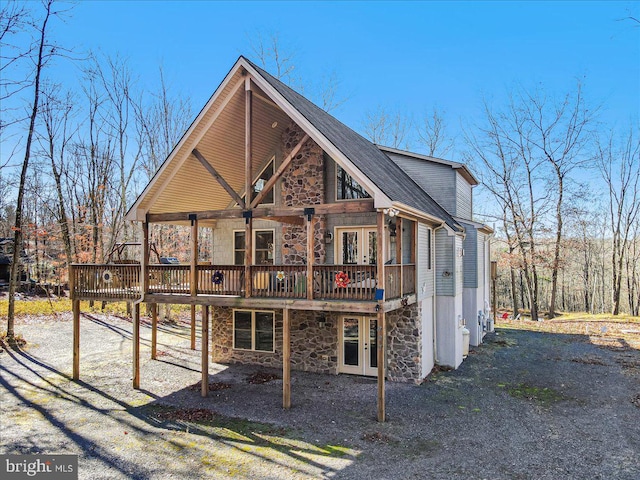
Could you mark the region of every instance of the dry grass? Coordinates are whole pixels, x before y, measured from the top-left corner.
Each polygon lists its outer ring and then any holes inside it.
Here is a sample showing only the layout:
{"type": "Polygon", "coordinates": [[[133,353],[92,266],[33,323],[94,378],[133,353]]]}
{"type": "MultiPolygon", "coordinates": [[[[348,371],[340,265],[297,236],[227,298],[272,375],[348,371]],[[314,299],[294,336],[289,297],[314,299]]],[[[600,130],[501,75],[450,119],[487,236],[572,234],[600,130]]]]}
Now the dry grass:
{"type": "Polygon", "coordinates": [[[581,313],[565,314],[553,319],[536,322],[528,320],[507,320],[499,319],[495,326],[501,328],[526,330],[558,334],[579,335],[587,337],[590,342],[604,348],[616,351],[623,351],[631,348],[640,350],[640,318],[627,315],[613,316],[609,314],[592,315],[581,313]]]}

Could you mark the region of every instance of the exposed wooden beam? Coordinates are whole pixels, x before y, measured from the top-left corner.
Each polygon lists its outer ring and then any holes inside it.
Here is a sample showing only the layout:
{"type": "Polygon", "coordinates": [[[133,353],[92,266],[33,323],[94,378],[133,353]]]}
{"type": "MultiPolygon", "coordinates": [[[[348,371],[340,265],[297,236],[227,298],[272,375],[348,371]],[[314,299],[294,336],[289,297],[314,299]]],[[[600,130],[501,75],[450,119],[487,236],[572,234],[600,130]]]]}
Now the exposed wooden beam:
{"type": "Polygon", "coordinates": [[[158,311],[157,304],[150,304],[152,321],[151,344],[151,358],[156,360],[157,354],[157,333],[158,311]]]}
{"type": "Polygon", "coordinates": [[[283,408],[288,410],[291,406],[291,379],[290,375],[291,369],[291,363],[290,358],[291,354],[290,333],[290,312],[288,308],[284,308],[283,311],[283,408]]]}
{"type": "Polygon", "coordinates": [[[191,219],[190,246],[191,246],[190,259],[190,292],[192,296],[196,296],[198,287],[197,262],[198,264],[198,222],[197,217],[191,219]]]}
{"type": "MultiPolygon", "coordinates": [[[[225,219],[242,218],[244,212],[240,209],[236,208],[235,209],[164,213],[148,214],[148,219],[150,223],[170,222],[178,222],[189,221],[189,214],[196,214],[199,220],[225,219]]],[[[348,201],[336,203],[313,205],[308,206],[314,208],[316,214],[328,214],[361,213],[374,212],[373,200],[361,200],[359,201],[348,201]]],[[[304,206],[299,207],[258,207],[252,210],[252,214],[253,218],[288,217],[301,216],[304,214],[304,206]]]]}
{"type": "MultiPolygon", "coordinates": [[[[157,200],[172,179],[175,173],[184,163],[187,159],[189,155],[185,155],[176,161],[172,161],[184,145],[185,147],[187,140],[194,148],[198,144],[244,83],[244,80],[239,80],[216,110],[206,124],[200,130],[198,134],[191,138],[189,133],[193,133],[195,126],[200,126],[198,119],[194,122],[185,135],[171,153],[169,157],[170,160],[164,163],[144,191],[143,195],[151,190],[151,188],[161,176],[167,168],[172,168],[171,174],[167,175],[149,201],[145,203],[150,206],[154,205],[157,200]]],[[[149,207],[145,210],[148,212],[149,207]]]]}
{"type": "Polygon", "coordinates": [[[202,313],[201,346],[201,367],[202,371],[201,386],[201,397],[208,397],[209,387],[208,380],[209,368],[208,345],[209,319],[209,305],[202,305],[202,313]]]}
{"type": "Polygon", "coordinates": [[[79,380],[80,364],[79,366],[80,352],[80,300],[74,299],[72,303],[73,317],[73,380],[79,380]]]}
{"type": "Polygon", "coordinates": [[[300,226],[304,225],[305,221],[302,217],[298,216],[281,216],[275,217],[272,216],[268,217],[258,217],[271,221],[300,226]]]}
{"type": "MultiPolygon", "coordinates": [[[[386,316],[384,308],[379,309],[377,316],[377,399],[377,418],[379,422],[384,422],[386,414],[385,395],[386,357],[385,353],[386,347],[386,316]]],[[[385,288],[385,275],[384,267],[386,260],[385,214],[381,211],[378,211],[377,216],[377,256],[378,288],[385,288]]],[[[383,289],[382,302],[381,307],[384,306],[385,293],[383,289]]]]}
{"type": "Polygon", "coordinates": [[[149,263],[149,225],[146,221],[142,223],[142,248],[141,271],[141,289],[143,294],[148,291],[149,283],[148,267],[149,263]]]}
{"type": "Polygon", "coordinates": [[[252,293],[252,287],[253,285],[251,271],[251,266],[253,262],[252,249],[253,238],[252,231],[252,218],[246,218],[245,231],[245,249],[244,264],[245,297],[251,297],[252,293]]]}
{"type": "Polygon", "coordinates": [[[196,305],[192,303],[190,310],[190,346],[191,350],[196,350],[196,305]]]}
{"type": "Polygon", "coordinates": [[[262,190],[253,200],[251,203],[251,208],[256,208],[263,200],[289,166],[304,144],[310,137],[306,134],[303,137],[282,162],[271,178],[267,181],[262,190]]]}
{"type": "Polygon", "coordinates": [[[253,181],[252,166],[252,102],[251,79],[248,75],[245,78],[245,201],[244,205],[247,206],[252,204],[252,185],[253,181]]]}
{"type": "Polygon", "coordinates": [[[386,321],[386,315],[384,310],[379,310],[377,317],[377,388],[377,418],[379,422],[385,422],[386,413],[385,382],[386,371],[385,366],[386,359],[385,358],[386,321]]]}
{"type": "Polygon", "coordinates": [[[235,191],[217,171],[195,147],[192,151],[192,153],[207,170],[216,180],[227,192],[236,203],[243,209],[245,208],[245,203],[241,196],[235,191]]]}
{"type": "MultiPolygon", "coordinates": [[[[145,301],[164,304],[211,305],[218,307],[228,307],[252,309],[280,309],[287,307],[293,309],[309,311],[326,311],[371,314],[375,314],[379,309],[378,303],[371,301],[340,301],[318,300],[271,298],[265,298],[253,297],[249,298],[229,296],[200,296],[195,298],[188,295],[166,294],[150,294],[145,297],[145,301]]],[[[400,301],[398,298],[398,306],[400,301]]]]}
{"type": "Polygon", "coordinates": [[[140,389],[140,303],[134,303],[132,311],[133,317],[133,339],[132,337],[133,344],[132,348],[133,358],[133,389],[140,389]]]}
{"type": "Polygon", "coordinates": [[[314,215],[310,215],[307,221],[307,226],[306,230],[307,236],[307,269],[306,280],[307,300],[313,300],[313,280],[314,250],[315,239],[314,232],[314,225],[316,218],[314,215]]]}

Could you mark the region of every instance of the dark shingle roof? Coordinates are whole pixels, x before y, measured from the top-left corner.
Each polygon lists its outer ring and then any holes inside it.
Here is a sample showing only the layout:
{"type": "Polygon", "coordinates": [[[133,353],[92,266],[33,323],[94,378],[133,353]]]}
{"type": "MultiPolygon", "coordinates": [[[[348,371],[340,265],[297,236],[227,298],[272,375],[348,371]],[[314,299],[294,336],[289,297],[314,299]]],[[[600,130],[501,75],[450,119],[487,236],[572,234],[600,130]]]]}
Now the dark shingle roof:
{"type": "Polygon", "coordinates": [[[363,137],[271,75],[245,58],[250,65],[301,114],[316,128],[386,195],[393,201],[399,202],[422,211],[434,217],[442,219],[452,230],[461,230],[460,226],[447,211],[436,202],[406,174],[403,170],[375,145],[363,137]]]}

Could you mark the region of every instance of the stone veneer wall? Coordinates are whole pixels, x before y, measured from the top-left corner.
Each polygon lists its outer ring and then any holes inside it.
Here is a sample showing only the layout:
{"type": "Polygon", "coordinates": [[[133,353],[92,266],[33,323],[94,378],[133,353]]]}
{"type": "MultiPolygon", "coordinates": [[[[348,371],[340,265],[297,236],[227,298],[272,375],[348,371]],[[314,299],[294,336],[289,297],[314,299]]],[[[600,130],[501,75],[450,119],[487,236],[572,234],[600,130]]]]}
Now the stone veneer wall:
{"type": "MultiPolygon", "coordinates": [[[[337,340],[338,336],[337,327],[337,317],[320,313],[305,311],[291,311],[291,361],[292,369],[329,374],[337,374],[337,340]],[[325,322],[324,326],[318,325],[322,318],[325,322]]],[[[274,342],[275,352],[257,352],[233,349],[233,309],[228,307],[213,307],[211,332],[212,340],[211,357],[213,362],[252,364],[270,367],[282,367],[282,310],[275,310],[275,337],[274,342]]]]}
{"type": "Polygon", "coordinates": [[[420,383],[423,379],[421,373],[421,342],[422,328],[418,303],[417,303],[387,313],[387,379],[391,381],[420,383]]]}
{"type": "MultiPolygon", "coordinates": [[[[282,176],[281,183],[281,205],[291,207],[309,206],[323,203],[325,194],[324,169],[324,162],[323,151],[313,140],[309,139],[305,143],[282,176]]],[[[306,264],[306,245],[307,239],[306,226],[301,226],[282,224],[283,236],[282,259],[284,264],[291,265],[299,265],[306,264]]],[[[322,216],[317,216],[314,231],[315,236],[314,251],[315,263],[324,264],[326,255],[325,250],[324,235],[326,228],[326,219],[322,216]]],[[[285,130],[282,135],[282,149],[283,157],[287,156],[303,137],[304,133],[293,121],[285,130]]]]}

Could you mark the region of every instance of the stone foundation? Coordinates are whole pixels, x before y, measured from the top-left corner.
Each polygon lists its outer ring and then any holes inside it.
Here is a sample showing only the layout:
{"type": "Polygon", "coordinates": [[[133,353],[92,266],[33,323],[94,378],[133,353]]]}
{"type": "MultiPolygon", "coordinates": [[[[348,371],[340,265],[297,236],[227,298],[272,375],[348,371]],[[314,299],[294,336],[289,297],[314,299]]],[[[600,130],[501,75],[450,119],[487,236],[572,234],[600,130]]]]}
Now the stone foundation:
{"type": "MultiPolygon", "coordinates": [[[[328,374],[337,374],[337,318],[319,313],[295,310],[290,312],[291,326],[291,369],[328,374]],[[324,325],[319,324],[324,319],[324,325]]],[[[226,307],[217,307],[213,309],[211,331],[212,340],[211,357],[213,362],[251,364],[278,368],[282,368],[282,310],[275,310],[275,327],[274,352],[258,352],[233,349],[233,309],[226,307]]]]}
{"type": "Polygon", "coordinates": [[[420,309],[417,303],[388,313],[386,314],[387,325],[387,379],[391,381],[420,383],[422,379],[421,370],[421,326],[420,309]]]}

